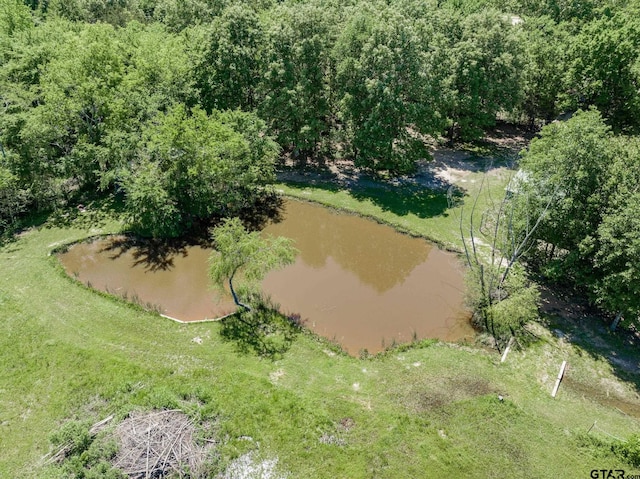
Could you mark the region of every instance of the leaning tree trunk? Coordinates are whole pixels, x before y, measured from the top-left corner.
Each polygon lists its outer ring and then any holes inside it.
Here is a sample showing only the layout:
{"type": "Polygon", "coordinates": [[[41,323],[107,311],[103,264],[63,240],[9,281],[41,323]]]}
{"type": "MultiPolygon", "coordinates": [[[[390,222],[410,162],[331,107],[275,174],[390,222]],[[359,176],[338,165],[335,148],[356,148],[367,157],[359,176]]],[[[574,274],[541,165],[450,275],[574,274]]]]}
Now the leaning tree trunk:
{"type": "Polygon", "coordinates": [[[243,308],[248,311],[252,311],[252,308],[248,305],[240,301],[236,293],[232,282],[235,275],[236,271],[234,271],[229,278],[229,282],[228,280],[230,291],[231,293],[233,298],[236,305],[243,308]]]}

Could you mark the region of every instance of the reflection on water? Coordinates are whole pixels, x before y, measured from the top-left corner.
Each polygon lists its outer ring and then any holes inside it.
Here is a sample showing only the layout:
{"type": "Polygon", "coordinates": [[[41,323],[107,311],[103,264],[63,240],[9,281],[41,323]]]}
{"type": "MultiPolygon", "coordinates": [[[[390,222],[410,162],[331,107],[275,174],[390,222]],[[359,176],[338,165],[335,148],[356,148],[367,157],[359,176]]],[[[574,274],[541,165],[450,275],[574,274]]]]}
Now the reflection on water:
{"type": "Polygon", "coordinates": [[[301,252],[294,264],[282,270],[271,272],[263,283],[263,289],[279,302],[284,312],[299,314],[315,332],[338,342],[353,355],[364,348],[371,352],[377,352],[395,342],[407,342],[415,338],[435,338],[453,341],[473,336],[468,313],[462,309],[463,283],[461,267],[455,256],[437,249],[423,240],[400,234],[391,228],[360,217],[341,213],[313,204],[288,201],[283,222],[266,227],[265,233],[290,237],[301,252]]]}
{"type": "MultiPolygon", "coordinates": [[[[313,331],[338,342],[352,354],[364,349],[374,353],[393,343],[428,337],[446,340],[457,340],[474,335],[462,306],[462,272],[456,256],[441,251],[422,240],[399,234],[393,229],[359,217],[338,213],[313,204],[287,200],[284,221],[265,228],[265,234],[286,236],[294,239],[300,254],[294,265],[269,273],[262,287],[287,313],[299,315],[313,331]]],[[[188,321],[221,316],[235,309],[229,297],[220,298],[210,287],[207,275],[209,250],[198,246],[180,245],[167,246],[151,243],[134,244],[121,236],[73,246],[60,258],[67,272],[99,289],[138,298],[143,302],[158,305],[164,314],[188,321]]]]}
{"type": "Polygon", "coordinates": [[[353,215],[342,214],[317,205],[293,201],[286,203],[285,220],[277,224],[269,225],[263,232],[276,236],[285,236],[293,239],[300,252],[300,259],[313,270],[325,267],[329,257],[339,264],[341,268],[354,274],[360,282],[373,288],[380,294],[403,282],[415,267],[426,260],[432,247],[429,243],[400,234],[391,228],[353,215]]]}
{"type": "Polygon", "coordinates": [[[163,250],[158,250],[147,242],[135,243],[126,237],[118,236],[96,240],[95,242],[76,244],[59,257],[68,274],[76,276],[80,281],[100,290],[158,307],[163,314],[185,321],[192,321],[223,316],[235,310],[235,306],[230,297],[222,297],[212,289],[208,279],[208,260],[211,250],[197,246],[184,246],[179,249],[169,245],[163,250]]]}

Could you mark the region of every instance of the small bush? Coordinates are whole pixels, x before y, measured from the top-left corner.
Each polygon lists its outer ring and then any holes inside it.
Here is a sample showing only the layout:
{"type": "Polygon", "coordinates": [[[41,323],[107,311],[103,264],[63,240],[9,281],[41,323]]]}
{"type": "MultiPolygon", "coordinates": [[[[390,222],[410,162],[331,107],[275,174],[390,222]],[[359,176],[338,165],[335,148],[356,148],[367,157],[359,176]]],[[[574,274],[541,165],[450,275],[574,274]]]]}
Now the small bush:
{"type": "Polygon", "coordinates": [[[635,467],[640,467],[640,434],[635,434],[630,436],[627,441],[618,441],[612,445],[612,451],[627,463],[635,467]]]}

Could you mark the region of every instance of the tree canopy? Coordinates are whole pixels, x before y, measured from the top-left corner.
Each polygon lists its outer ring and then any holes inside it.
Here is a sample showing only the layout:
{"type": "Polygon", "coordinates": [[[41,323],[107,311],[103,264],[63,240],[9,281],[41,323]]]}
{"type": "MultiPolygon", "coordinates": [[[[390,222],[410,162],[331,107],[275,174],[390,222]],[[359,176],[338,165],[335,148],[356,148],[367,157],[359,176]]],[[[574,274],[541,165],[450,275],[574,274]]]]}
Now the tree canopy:
{"type": "Polygon", "coordinates": [[[616,262],[599,247],[613,248],[613,237],[631,222],[632,210],[623,213],[622,201],[606,186],[618,175],[614,135],[635,133],[640,125],[639,2],[598,1],[396,0],[387,1],[275,0],[230,1],[120,0],[28,1],[0,0],[0,143],[5,151],[0,168],[3,222],[27,211],[61,207],[90,193],[122,199],[130,226],[148,235],[172,236],[246,209],[270,192],[279,158],[306,161],[351,160],[358,168],[390,175],[410,173],[418,161],[429,159],[428,142],[477,139],[499,119],[534,126],[551,122],[558,114],[583,109],[570,123],[551,124],[523,156],[522,163],[540,190],[539,205],[554,191],[563,195],[539,229],[539,240],[567,256],[550,261],[548,270],[569,271],[577,281],[597,265],[603,271],[616,262]]]}
{"type": "Polygon", "coordinates": [[[640,152],[637,139],[615,137],[596,109],[580,111],[570,120],[551,124],[542,129],[540,137],[531,142],[529,149],[523,153],[521,164],[527,179],[518,198],[537,205],[539,211],[545,201],[552,203],[535,235],[540,247],[530,251],[534,261],[541,263],[543,271],[553,279],[565,281],[587,292],[595,303],[612,314],[621,313],[634,319],[640,315],[640,304],[637,299],[639,281],[640,250],[638,246],[638,185],[640,181],[640,152]]]}
{"type": "Polygon", "coordinates": [[[270,271],[292,263],[295,259],[297,252],[292,244],[292,240],[282,237],[274,237],[262,238],[260,232],[247,232],[238,218],[226,219],[221,225],[213,229],[212,236],[215,243],[216,251],[211,255],[210,277],[216,286],[223,289],[228,287],[236,304],[250,311],[251,306],[243,302],[239,295],[249,296],[255,289],[256,285],[270,271]],[[234,280],[240,281],[240,287],[234,285],[234,280]]]}

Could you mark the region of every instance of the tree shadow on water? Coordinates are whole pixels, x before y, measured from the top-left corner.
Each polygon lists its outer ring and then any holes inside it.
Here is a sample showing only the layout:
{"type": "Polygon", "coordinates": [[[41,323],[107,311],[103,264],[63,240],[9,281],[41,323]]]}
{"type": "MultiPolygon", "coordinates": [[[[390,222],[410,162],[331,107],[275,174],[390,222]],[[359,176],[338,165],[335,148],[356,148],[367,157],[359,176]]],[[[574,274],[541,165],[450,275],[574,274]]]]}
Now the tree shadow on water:
{"type": "Polygon", "coordinates": [[[103,247],[100,253],[110,253],[110,259],[114,260],[125,254],[130,253],[134,261],[133,266],[142,266],[150,272],[170,270],[174,267],[174,258],[179,255],[184,257],[188,255],[188,248],[197,245],[202,245],[202,243],[193,239],[154,239],[138,238],[131,236],[119,236],[110,239],[107,244],[103,247]]]}
{"type": "MultiPolygon", "coordinates": [[[[276,307],[270,300],[261,297],[256,301],[250,302],[255,305],[251,311],[243,310],[222,320],[220,334],[223,340],[232,342],[240,353],[247,354],[252,353],[268,359],[277,359],[287,352],[302,328],[295,317],[287,317],[278,312],[276,307]]],[[[254,299],[260,295],[253,295],[254,299]]]]}
{"type": "Polygon", "coordinates": [[[278,223],[282,220],[284,208],[284,199],[278,194],[274,192],[268,192],[261,196],[252,204],[241,209],[238,214],[245,226],[254,231],[261,230],[270,222],[278,223]]]}

